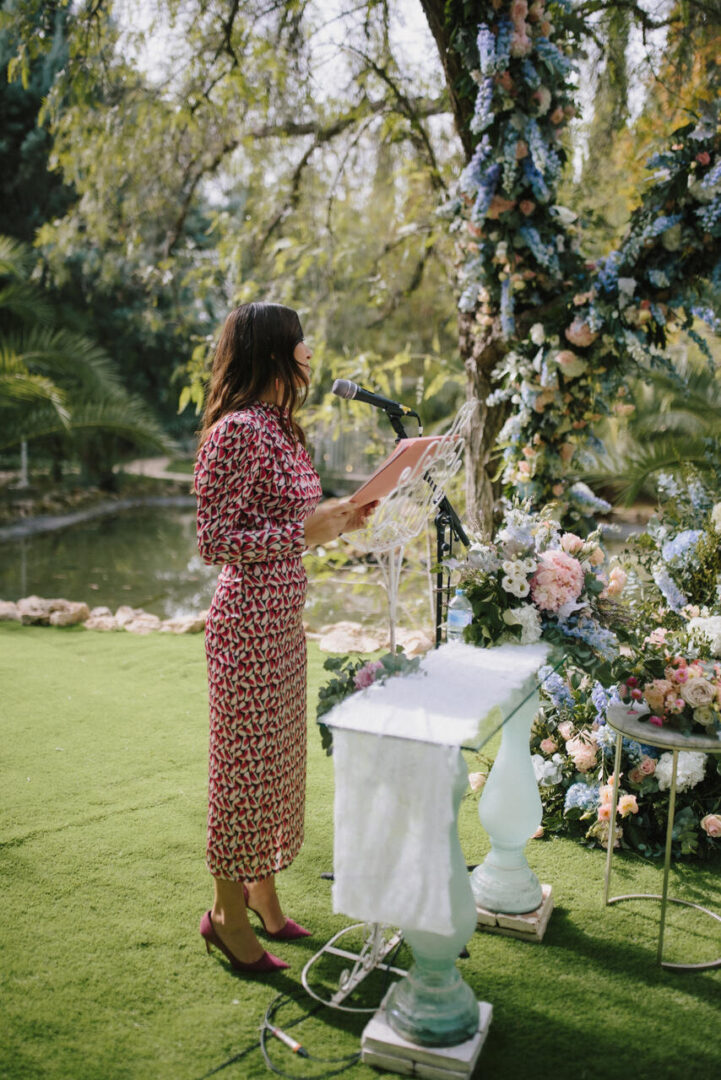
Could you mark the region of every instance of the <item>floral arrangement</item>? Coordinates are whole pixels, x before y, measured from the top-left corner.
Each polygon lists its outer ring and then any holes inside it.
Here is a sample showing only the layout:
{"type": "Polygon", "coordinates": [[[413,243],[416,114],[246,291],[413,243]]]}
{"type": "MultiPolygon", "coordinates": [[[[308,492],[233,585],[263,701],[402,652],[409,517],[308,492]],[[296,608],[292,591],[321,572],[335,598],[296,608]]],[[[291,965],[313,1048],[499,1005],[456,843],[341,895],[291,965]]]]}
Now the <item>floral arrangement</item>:
{"type": "Polygon", "coordinates": [[[614,666],[614,672],[619,679],[618,693],[621,700],[628,703],[637,703],[650,711],[638,717],[652,728],[677,730],[685,735],[700,734],[721,739],[721,664],[708,659],[709,647],[705,635],[695,635],[693,627],[685,649],[682,635],[669,636],[664,628],[658,628],[645,638],[642,649],[620,657],[614,666]]]}
{"type": "MultiPolygon", "coordinates": [[[[611,812],[616,733],[605,722],[608,705],[622,700],[616,689],[609,691],[579,670],[569,666],[564,676],[547,668],[541,696],[542,706],[534,721],[531,737],[532,760],[544,809],[543,827],[546,834],[567,833],[592,846],[608,847],[611,812]]],[[[637,851],[647,857],[661,857],[664,849],[673,754],[636,741],[623,738],[615,845],[637,851]]],[[[679,753],[673,845],[674,855],[706,855],[721,851],[721,757],[693,752],[679,753]]]]}
{"type": "Polygon", "coordinates": [[[417,671],[420,665],[421,657],[407,658],[399,646],[395,653],[388,653],[375,660],[369,660],[361,656],[333,655],[326,658],[323,665],[325,670],[333,673],[331,678],[320,688],[316,716],[320,728],[322,745],[328,755],[332,752],[332,734],[330,728],[321,721],[322,717],[347,697],[376,683],[381,683],[391,676],[406,674],[417,671]]]}
{"type": "Polygon", "coordinates": [[[584,540],[572,533],[561,531],[560,524],[545,513],[537,514],[517,504],[507,510],[501,527],[492,541],[473,544],[464,563],[453,560],[449,565],[460,572],[460,581],[473,607],[473,621],[464,633],[465,640],[473,644],[488,646],[510,641],[525,644],[547,639],[590,667],[608,664],[618,653],[618,639],[609,624],[622,622],[621,610],[616,600],[623,590],[627,574],[619,567],[608,569],[606,557],[596,532],[584,540]]]}
{"type": "Polygon", "coordinates": [[[663,349],[674,324],[687,332],[708,355],[708,346],[692,325],[697,317],[714,324],[713,312],[698,302],[701,282],[721,283],[721,128],[717,110],[673,133],[668,148],[648,161],[652,173],[622,245],[597,262],[585,262],[581,253],[582,231],[575,214],[555,202],[565,157],[562,132],[574,114],[574,12],[567,0],[494,0],[474,38],[464,30],[456,44],[474,81],[475,108],[471,128],[476,140],[472,157],[461,177],[458,194],[446,207],[460,247],[460,310],[473,317],[473,330],[484,341],[501,336],[508,344],[491,376],[494,388],[486,404],[513,409],[498,438],[505,462],[503,481],[539,506],[555,498],[563,502],[562,514],[585,523],[598,509],[589,490],[574,483],[572,470],[593,423],[609,412],[621,416],[633,411],[626,380],[644,367],[670,364],[663,349]]]}
{"type": "MultiPolygon", "coordinates": [[[[656,611],[659,625],[664,618],[667,629],[680,629],[693,620],[710,616],[721,609],[721,503],[714,503],[710,493],[695,479],[683,484],[663,474],[659,482],[664,504],[663,513],[652,518],[643,534],[630,543],[626,561],[629,570],[639,571],[644,579],[644,590],[651,609],[646,615],[656,611]]],[[[703,625],[696,621],[696,628],[702,631],[703,625]]]]}

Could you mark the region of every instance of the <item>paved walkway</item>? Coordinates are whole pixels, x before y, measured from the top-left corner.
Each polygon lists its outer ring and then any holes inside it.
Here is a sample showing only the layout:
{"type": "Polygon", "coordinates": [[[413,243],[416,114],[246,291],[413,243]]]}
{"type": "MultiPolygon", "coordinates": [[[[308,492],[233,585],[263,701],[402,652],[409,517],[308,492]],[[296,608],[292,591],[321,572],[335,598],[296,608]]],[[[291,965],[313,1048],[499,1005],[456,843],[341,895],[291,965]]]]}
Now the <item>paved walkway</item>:
{"type": "Polygon", "coordinates": [[[128,473],[159,479],[186,482],[190,485],[193,479],[192,473],[170,472],[166,470],[171,458],[167,457],[156,457],[145,459],[139,459],[119,465],[118,469],[128,473]]]}

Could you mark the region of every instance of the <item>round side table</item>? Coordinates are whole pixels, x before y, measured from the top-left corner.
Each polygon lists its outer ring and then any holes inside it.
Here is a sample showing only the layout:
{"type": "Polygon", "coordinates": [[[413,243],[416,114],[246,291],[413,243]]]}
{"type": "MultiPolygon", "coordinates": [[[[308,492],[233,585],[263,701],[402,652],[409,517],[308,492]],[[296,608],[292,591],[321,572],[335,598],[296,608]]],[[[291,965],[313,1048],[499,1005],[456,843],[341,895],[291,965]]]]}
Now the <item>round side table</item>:
{"type": "Polygon", "coordinates": [[[613,793],[605,876],[604,903],[609,904],[630,899],[652,899],[661,901],[661,909],[657,956],[657,963],[665,968],[680,970],[702,970],[721,967],[721,958],[713,961],[691,964],[670,963],[663,960],[663,943],[667,902],[695,908],[721,923],[721,916],[700,905],[668,896],[668,885],[676,796],[678,756],[680,751],[698,751],[717,755],[721,754],[721,742],[719,738],[701,735],[687,735],[668,729],[652,727],[647,723],[642,722],[640,718],[648,713],[648,709],[622,705],[611,705],[607,711],[607,722],[616,732],[616,740],[613,793]],[[669,805],[662,890],[662,894],[625,894],[609,898],[612,856],[615,838],[620,766],[623,737],[673,752],[672,776],[669,794],[669,805]]]}

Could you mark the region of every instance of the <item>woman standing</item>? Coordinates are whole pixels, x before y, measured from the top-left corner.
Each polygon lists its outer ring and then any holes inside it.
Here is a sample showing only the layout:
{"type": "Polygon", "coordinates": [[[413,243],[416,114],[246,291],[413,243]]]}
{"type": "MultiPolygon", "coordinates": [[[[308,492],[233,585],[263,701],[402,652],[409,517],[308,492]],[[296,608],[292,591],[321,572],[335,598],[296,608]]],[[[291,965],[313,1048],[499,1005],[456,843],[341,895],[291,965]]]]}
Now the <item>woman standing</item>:
{"type": "Polygon", "coordinates": [[[210,700],[209,794],[207,864],[214,879],[214,905],[201,919],[200,935],[226,955],[234,969],[253,973],[274,971],[289,965],[264,950],[248,921],[248,908],[258,915],[269,938],[291,940],[310,933],[283,914],[275,888],[275,874],[293,862],[303,840],[306,750],[306,646],[302,620],[307,580],[300,556],[306,547],[336,539],[342,531],[361,526],[372,507],[357,508],[342,500],[320,504],[321,488],[293,414],[308,392],[311,356],[296,312],[280,305],[253,302],[237,308],[228,316],[215,352],[195,471],[199,550],[206,564],[223,564],[207,621],[205,638],[210,700]]]}

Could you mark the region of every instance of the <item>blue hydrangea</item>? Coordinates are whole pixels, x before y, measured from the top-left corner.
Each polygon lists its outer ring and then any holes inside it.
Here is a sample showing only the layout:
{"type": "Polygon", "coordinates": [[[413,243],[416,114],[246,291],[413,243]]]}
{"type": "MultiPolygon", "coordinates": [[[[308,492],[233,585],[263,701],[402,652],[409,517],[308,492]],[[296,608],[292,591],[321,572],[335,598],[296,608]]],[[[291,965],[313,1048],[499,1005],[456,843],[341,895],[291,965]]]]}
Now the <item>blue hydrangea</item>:
{"type": "Polygon", "coordinates": [[[611,251],[608,256],[604,259],[599,260],[596,274],[597,280],[603,290],[608,293],[611,293],[618,290],[618,282],[619,272],[623,262],[623,257],[619,251],[611,251]]]}
{"type": "Polygon", "coordinates": [[[603,627],[593,619],[586,616],[582,616],[576,620],[573,616],[570,620],[559,620],[558,625],[565,635],[582,640],[598,652],[604,658],[609,660],[613,659],[618,655],[619,643],[614,633],[603,627]]]}
{"type": "Polygon", "coordinates": [[[596,711],[596,720],[600,723],[605,723],[605,717],[606,711],[612,699],[612,693],[606,690],[598,680],[594,685],[591,691],[591,699],[596,711]]]}
{"type": "Polygon", "coordinates": [[[564,813],[576,808],[583,812],[597,809],[600,802],[599,785],[592,785],[582,782],[578,782],[571,785],[567,790],[564,803],[564,813]]]}
{"type": "Polygon", "coordinates": [[[522,169],[525,177],[532,190],[535,197],[539,202],[547,202],[550,198],[551,194],[542,174],[535,165],[531,157],[527,156],[522,161],[522,169]]]}
{"type": "Polygon", "coordinates": [[[495,48],[496,57],[495,66],[496,72],[501,72],[508,67],[510,60],[510,53],[511,41],[513,30],[513,25],[510,19],[504,16],[499,19],[495,48]]]}
{"type": "Polygon", "coordinates": [[[574,703],[572,695],[564,679],[549,665],[545,665],[538,671],[538,678],[544,692],[551,700],[554,706],[558,709],[568,706],[572,707],[574,703]]]}
{"type": "Polygon", "coordinates": [[[533,64],[528,58],[524,58],[521,64],[521,68],[524,79],[530,88],[535,90],[539,88],[541,84],[541,78],[533,64]]]}
{"type": "Polygon", "coordinates": [[[564,78],[572,71],[574,66],[572,61],[551,42],[545,37],[538,37],[535,42],[536,51],[548,69],[564,78]]]}
{"type": "Polygon", "coordinates": [[[661,550],[662,557],[667,564],[673,568],[680,567],[692,561],[695,548],[699,540],[703,535],[703,530],[685,530],[672,539],[664,543],[661,550]]]}

